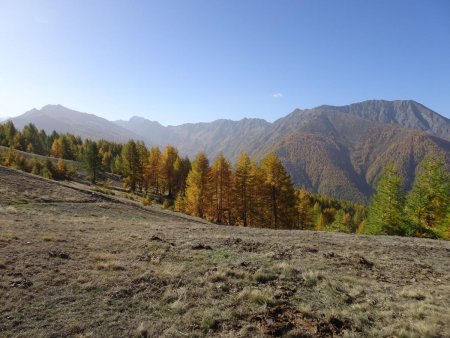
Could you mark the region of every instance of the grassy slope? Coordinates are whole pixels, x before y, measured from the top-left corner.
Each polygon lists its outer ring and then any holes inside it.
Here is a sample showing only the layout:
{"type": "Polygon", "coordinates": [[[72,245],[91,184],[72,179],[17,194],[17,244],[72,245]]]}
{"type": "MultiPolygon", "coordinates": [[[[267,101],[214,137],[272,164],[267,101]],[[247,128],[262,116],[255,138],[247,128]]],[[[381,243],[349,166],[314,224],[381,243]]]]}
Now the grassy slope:
{"type": "Polygon", "coordinates": [[[36,337],[41,336],[91,336],[120,337],[137,335],[138,328],[152,336],[175,337],[197,336],[234,337],[288,335],[302,337],[355,336],[387,336],[448,337],[450,312],[450,243],[412,238],[373,237],[303,231],[276,231],[264,229],[247,229],[209,224],[199,219],[160,210],[158,206],[142,207],[136,204],[89,191],[80,184],[64,184],[0,167],[0,336],[36,337]]]}

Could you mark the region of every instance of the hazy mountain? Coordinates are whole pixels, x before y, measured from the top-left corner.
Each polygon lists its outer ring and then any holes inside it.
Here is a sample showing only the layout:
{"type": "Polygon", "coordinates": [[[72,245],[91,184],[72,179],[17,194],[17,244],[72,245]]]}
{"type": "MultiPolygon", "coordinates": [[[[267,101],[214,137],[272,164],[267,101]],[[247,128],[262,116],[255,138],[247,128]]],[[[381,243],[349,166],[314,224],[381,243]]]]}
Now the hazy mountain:
{"type": "Polygon", "coordinates": [[[444,153],[450,164],[450,121],[415,101],[391,101],[373,100],[344,106],[321,106],[313,109],[297,110],[273,123],[260,119],[244,119],[239,121],[219,120],[208,123],[193,123],[166,127],[157,122],[134,116],[128,121],[111,122],[93,115],[78,112],[59,106],[47,106],[39,110],[35,109],[12,120],[20,128],[30,121],[47,131],[55,130],[97,139],[102,138],[123,142],[131,138],[143,140],[149,145],[160,145],[171,144],[177,147],[181,154],[192,156],[203,150],[211,159],[221,152],[233,161],[241,151],[245,151],[258,160],[272,150],[280,157],[296,184],[312,191],[346,199],[366,201],[372,192],[384,164],[391,160],[398,163],[406,178],[407,184],[412,183],[418,163],[429,153],[444,153]]]}
{"type": "Polygon", "coordinates": [[[137,134],[140,138],[144,140],[150,144],[165,144],[165,139],[167,135],[166,127],[162,126],[159,122],[155,122],[141,117],[134,116],[128,121],[119,120],[113,122],[121,127],[137,134]]]}
{"type": "Polygon", "coordinates": [[[261,136],[270,128],[271,124],[265,120],[259,119],[250,119],[246,118],[239,121],[234,121],[222,119],[207,123],[190,123],[177,126],[169,126],[165,127],[157,122],[152,121],[139,117],[134,117],[127,121],[115,121],[119,126],[135,132],[149,144],[156,144],[160,145],[171,144],[176,145],[180,152],[188,155],[192,157],[200,151],[204,151],[208,156],[214,156],[221,152],[226,156],[234,159],[239,152],[245,149],[245,146],[261,136]]]}
{"type": "Polygon", "coordinates": [[[69,109],[61,105],[46,105],[41,110],[33,109],[17,117],[11,119],[17,128],[22,129],[26,124],[31,123],[35,124],[40,129],[44,129],[47,133],[51,133],[54,129],[58,132],[66,132],[78,135],[84,138],[89,138],[97,140],[102,138],[118,142],[125,142],[131,138],[138,139],[139,135],[127,129],[123,128],[112,122],[92,114],[84,113],[69,109]]]}

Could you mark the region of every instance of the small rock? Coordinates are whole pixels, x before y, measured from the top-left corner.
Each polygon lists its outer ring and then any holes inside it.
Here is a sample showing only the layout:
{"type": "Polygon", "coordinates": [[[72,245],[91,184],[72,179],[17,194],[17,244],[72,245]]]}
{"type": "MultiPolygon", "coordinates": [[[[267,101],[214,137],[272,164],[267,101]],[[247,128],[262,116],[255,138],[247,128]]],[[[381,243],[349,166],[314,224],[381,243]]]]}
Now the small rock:
{"type": "Polygon", "coordinates": [[[363,257],[361,255],[359,258],[359,263],[364,266],[370,269],[374,266],[374,263],[369,261],[363,257]]]}
{"type": "Polygon", "coordinates": [[[192,248],[192,250],[212,250],[212,247],[208,245],[200,244],[196,244],[198,245],[194,245],[190,248],[192,248]]]}
{"type": "Polygon", "coordinates": [[[57,250],[52,250],[48,252],[49,257],[56,257],[64,259],[70,259],[70,255],[68,253],[55,249],[57,250]]]}
{"type": "Polygon", "coordinates": [[[32,286],[33,284],[33,282],[29,280],[25,279],[16,279],[12,281],[9,284],[10,287],[21,288],[27,288],[32,286]]]}

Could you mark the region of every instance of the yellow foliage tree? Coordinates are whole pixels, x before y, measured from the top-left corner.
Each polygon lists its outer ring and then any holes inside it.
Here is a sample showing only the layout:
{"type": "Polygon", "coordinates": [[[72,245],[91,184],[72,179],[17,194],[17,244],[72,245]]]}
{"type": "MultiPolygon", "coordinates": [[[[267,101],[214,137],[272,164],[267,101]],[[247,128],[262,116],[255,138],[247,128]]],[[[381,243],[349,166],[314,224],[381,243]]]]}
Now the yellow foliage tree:
{"type": "Polygon", "coordinates": [[[190,214],[195,216],[204,217],[206,216],[206,211],[208,208],[208,180],[210,169],[208,159],[204,153],[199,153],[192,165],[192,169],[188,175],[186,185],[186,211],[190,214]]]}
{"type": "Polygon", "coordinates": [[[263,184],[260,186],[261,206],[263,215],[263,219],[267,227],[276,228],[294,228],[296,217],[295,202],[296,200],[293,185],[289,176],[280,161],[273,152],[271,153],[262,160],[259,170],[263,184]]]}
{"type": "Polygon", "coordinates": [[[211,198],[210,205],[211,208],[208,211],[208,216],[215,222],[222,223],[229,222],[230,218],[231,181],[232,177],[230,162],[224,158],[222,154],[218,155],[213,164],[210,171],[209,181],[210,197],[211,198]]]}

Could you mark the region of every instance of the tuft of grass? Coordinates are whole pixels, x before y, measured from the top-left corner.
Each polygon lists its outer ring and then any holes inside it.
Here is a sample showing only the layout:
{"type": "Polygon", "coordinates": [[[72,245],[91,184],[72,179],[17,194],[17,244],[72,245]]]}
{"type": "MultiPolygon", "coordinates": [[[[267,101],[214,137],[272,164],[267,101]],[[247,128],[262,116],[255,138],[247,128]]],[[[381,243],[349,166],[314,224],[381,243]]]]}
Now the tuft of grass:
{"type": "Polygon", "coordinates": [[[112,255],[108,253],[104,253],[98,253],[94,255],[95,262],[96,261],[107,261],[112,259],[112,255]]]}
{"type": "Polygon", "coordinates": [[[282,262],[274,265],[272,269],[276,274],[278,274],[280,279],[291,279],[295,277],[299,274],[300,271],[295,268],[290,264],[286,262],[282,262]]]}
{"type": "Polygon", "coordinates": [[[0,269],[6,269],[6,261],[4,259],[0,259],[0,269]]]}
{"type": "Polygon", "coordinates": [[[400,292],[400,296],[404,298],[410,299],[414,299],[420,301],[425,299],[426,297],[422,292],[416,289],[409,289],[405,288],[400,292]]]}
{"type": "Polygon", "coordinates": [[[277,275],[270,271],[262,270],[258,270],[253,277],[256,282],[261,283],[266,283],[273,280],[277,279],[277,275]]]}
{"type": "Polygon", "coordinates": [[[121,271],[125,270],[125,268],[120,262],[116,261],[110,261],[108,262],[102,262],[97,264],[96,267],[97,270],[116,271],[121,271]]]}
{"type": "Polygon", "coordinates": [[[384,337],[385,336],[404,338],[427,338],[440,337],[442,332],[438,332],[440,331],[431,323],[429,323],[422,321],[415,323],[403,323],[399,325],[396,325],[392,327],[385,328],[381,333],[384,337]]]}
{"type": "Polygon", "coordinates": [[[245,279],[246,275],[245,271],[233,269],[230,269],[225,272],[226,276],[233,279],[245,279]]]}
{"type": "Polygon", "coordinates": [[[215,283],[221,282],[225,282],[227,281],[227,277],[226,273],[220,271],[214,273],[208,278],[210,282],[215,283]]]}
{"type": "Polygon", "coordinates": [[[255,288],[245,287],[240,293],[238,297],[239,300],[265,306],[269,304],[273,301],[274,293],[272,292],[274,291],[269,288],[255,288]]]}
{"type": "Polygon", "coordinates": [[[57,240],[55,236],[51,235],[44,235],[43,237],[42,235],[42,240],[45,241],[55,241],[57,240]]]}
{"type": "Polygon", "coordinates": [[[142,321],[137,329],[137,337],[141,338],[145,338],[149,337],[149,334],[147,326],[146,326],[142,321]]]}
{"type": "Polygon", "coordinates": [[[304,285],[307,287],[313,287],[317,285],[320,280],[324,279],[324,278],[323,274],[319,271],[315,271],[309,270],[311,271],[304,272],[302,275],[303,281],[304,279],[304,285]]]}
{"type": "Polygon", "coordinates": [[[219,320],[208,314],[202,318],[201,327],[204,331],[208,331],[217,329],[219,322],[219,320]]]}
{"type": "Polygon", "coordinates": [[[188,306],[188,303],[186,302],[187,296],[187,292],[186,288],[180,288],[172,291],[172,295],[170,296],[175,296],[176,299],[169,305],[170,309],[179,314],[183,313],[187,310],[188,306]]]}

